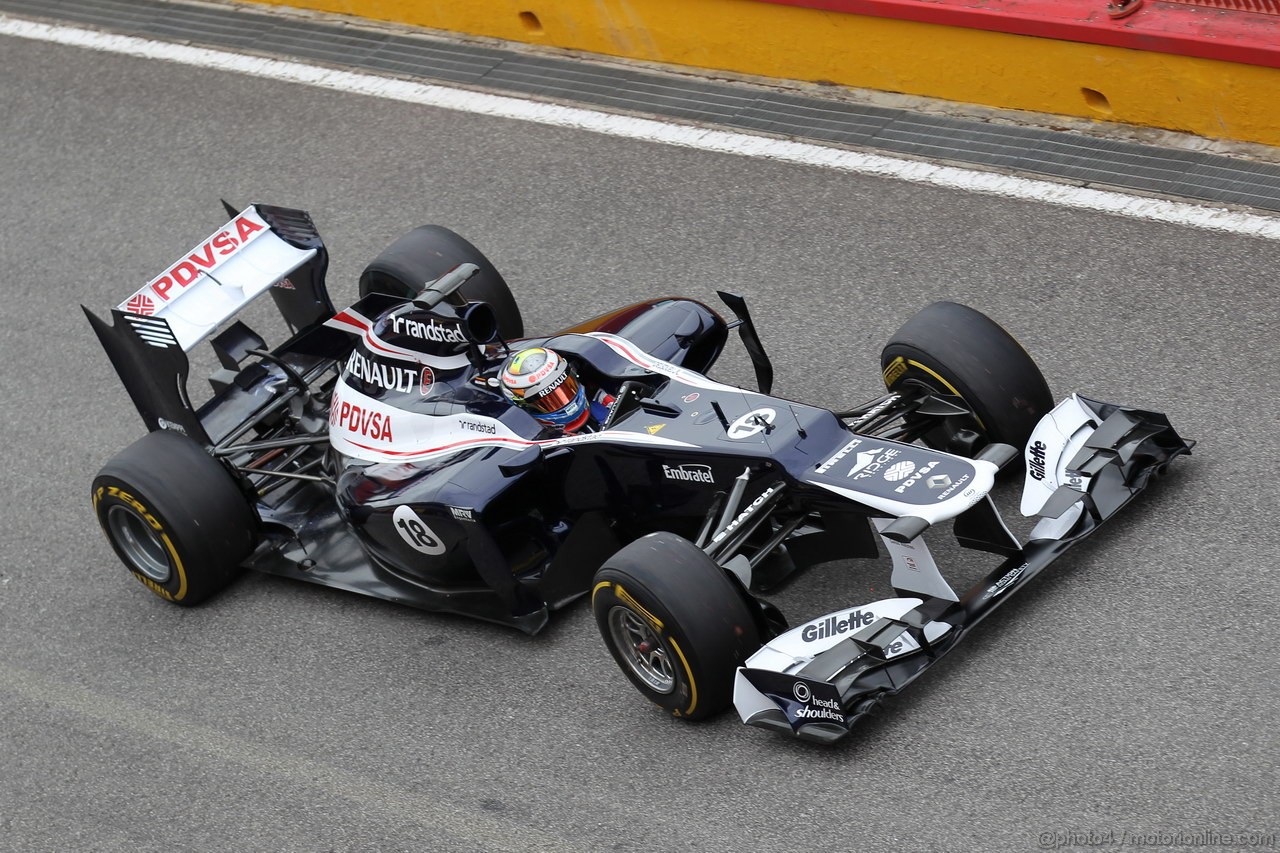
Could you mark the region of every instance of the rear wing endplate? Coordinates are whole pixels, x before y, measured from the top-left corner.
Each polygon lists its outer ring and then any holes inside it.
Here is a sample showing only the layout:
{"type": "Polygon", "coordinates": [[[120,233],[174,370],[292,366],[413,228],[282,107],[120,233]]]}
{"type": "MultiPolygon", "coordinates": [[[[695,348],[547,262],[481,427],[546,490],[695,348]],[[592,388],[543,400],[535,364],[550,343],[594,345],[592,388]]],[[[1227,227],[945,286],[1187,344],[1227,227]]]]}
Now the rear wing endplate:
{"type": "MultiPolygon", "coordinates": [[[[149,430],[174,429],[205,445],[210,440],[187,395],[188,360],[186,353],[261,294],[270,291],[276,306],[298,341],[335,314],[324,283],[328,254],[310,216],[305,211],[258,204],[233,214],[231,220],[112,310],[110,324],[84,309],[89,321],[149,430]]],[[[218,353],[226,368],[239,358],[218,353]]]]}

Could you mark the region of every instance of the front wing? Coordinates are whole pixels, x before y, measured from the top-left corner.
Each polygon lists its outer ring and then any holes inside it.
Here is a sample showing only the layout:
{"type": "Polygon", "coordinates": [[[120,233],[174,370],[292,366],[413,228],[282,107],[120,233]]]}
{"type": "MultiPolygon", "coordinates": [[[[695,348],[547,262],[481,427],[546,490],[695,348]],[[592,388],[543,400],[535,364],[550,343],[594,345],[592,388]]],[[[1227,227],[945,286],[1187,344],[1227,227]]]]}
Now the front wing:
{"type": "Polygon", "coordinates": [[[775,637],[748,659],[735,675],[734,704],[744,722],[819,742],[837,741],[886,696],[898,693],[958,644],[970,629],[1068,549],[1088,537],[1146,488],[1153,474],[1161,474],[1174,458],[1189,453],[1194,443],[1181,438],[1164,415],[1074,396],[1064,401],[1041,420],[1026,446],[1027,477],[1022,506],[1024,514],[1040,516],[1027,541],[964,595],[957,595],[941,576],[921,539],[903,544],[884,539],[894,561],[893,584],[898,597],[832,612],[775,637]]]}

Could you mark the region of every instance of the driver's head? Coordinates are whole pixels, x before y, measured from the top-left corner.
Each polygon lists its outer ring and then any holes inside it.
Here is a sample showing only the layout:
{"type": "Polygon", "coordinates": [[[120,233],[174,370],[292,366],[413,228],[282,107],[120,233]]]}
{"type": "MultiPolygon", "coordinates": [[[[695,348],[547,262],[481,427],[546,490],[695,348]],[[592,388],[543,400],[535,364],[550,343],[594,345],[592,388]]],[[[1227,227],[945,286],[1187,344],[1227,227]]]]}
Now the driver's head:
{"type": "Polygon", "coordinates": [[[587,422],[590,412],[585,394],[566,359],[551,349],[535,347],[517,351],[506,360],[501,371],[501,386],[504,396],[533,415],[543,425],[570,433],[579,429],[587,422]]]}

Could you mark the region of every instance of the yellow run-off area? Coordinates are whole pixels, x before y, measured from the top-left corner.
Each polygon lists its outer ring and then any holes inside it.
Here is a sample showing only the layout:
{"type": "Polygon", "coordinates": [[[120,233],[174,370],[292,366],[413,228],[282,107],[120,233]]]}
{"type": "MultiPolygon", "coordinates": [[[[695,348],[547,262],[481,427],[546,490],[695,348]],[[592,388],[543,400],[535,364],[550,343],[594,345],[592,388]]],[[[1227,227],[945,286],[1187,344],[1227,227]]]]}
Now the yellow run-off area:
{"type": "Polygon", "coordinates": [[[828,81],[842,85],[945,99],[964,103],[1050,113],[1164,128],[1212,137],[1280,145],[1280,69],[1222,61],[778,5],[750,0],[365,0],[257,0],[261,2],[635,59],[804,81],[828,81]]]}

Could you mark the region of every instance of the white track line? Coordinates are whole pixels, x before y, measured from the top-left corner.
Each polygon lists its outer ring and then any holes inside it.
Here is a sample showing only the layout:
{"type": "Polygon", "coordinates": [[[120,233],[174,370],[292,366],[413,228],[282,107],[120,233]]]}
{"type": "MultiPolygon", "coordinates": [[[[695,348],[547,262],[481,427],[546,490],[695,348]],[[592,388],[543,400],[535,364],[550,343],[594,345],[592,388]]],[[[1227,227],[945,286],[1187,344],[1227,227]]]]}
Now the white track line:
{"type": "Polygon", "coordinates": [[[614,114],[347,71],[64,26],[44,24],[0,15],[0,34],[249,75],[406,102],[709,151],[768,159],[1050,204],[1246,236],[1280,240],[1280,217],[1242,212],[1198,204],[1148,198],[1033,179],[827,147],[818,145],[614,114]]]}

